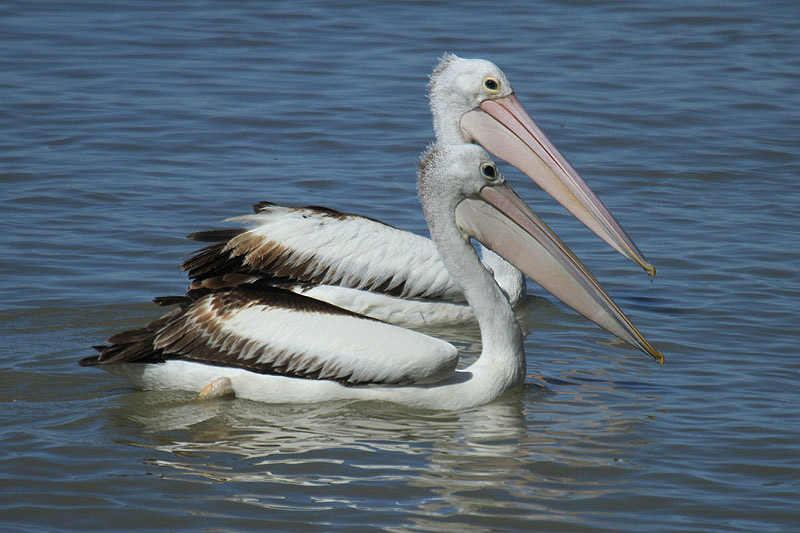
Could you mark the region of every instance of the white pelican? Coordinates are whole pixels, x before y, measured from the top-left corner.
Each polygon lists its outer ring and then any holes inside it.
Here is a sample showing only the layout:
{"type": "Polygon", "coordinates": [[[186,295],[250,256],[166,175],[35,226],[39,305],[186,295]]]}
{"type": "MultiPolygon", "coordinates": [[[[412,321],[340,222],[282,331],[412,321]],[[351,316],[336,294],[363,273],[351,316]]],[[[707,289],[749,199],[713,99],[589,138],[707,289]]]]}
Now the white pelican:
{"type": "MultiPolygon", "coordinates": [[[[183,263],[192,281],[189,290],[213,289],[266,278],[282,278],[284,288],[389,322],[410,327],[457,322],[473,317],[460,290],[449,276],[430,240],[367,218],[318,207],[284,207],[264,202],[255,206],[257,214],[233,219],[251,225],[247,228],[192,233],[191,238],[212,244],[183,263]]],[[[430,77],[429,97],[438,144],[476,143],[520,169],[610,245],[654,275],[655,270],[593,192],[535,124],[520,103],[504,73],[494,63],[477,59],[463,59],[451,54],[444,56],[430,77]]],[[[525,293],[524,279],[519,271],[489,251],[480,249],[481,256],[514,306],[525,293]]],[[[174,298],[162,298],[159,303],[171,303],[174,298]]]]}
{"type": "Polygon", "coordinates": [[[187,297],[184,305],[142,329],[111,336],[111,346],[99,347],[100,354],[80,361],[84,366],[100,366],[145,389],[209,390],[209,384],[234,393],[237,397],[272,403],[297,403],[347,399],[382,400],[426,408],[459,409],[486,403],[524,382],[526,367],[522,333],[508,299],[478,257],[469,239],[476,239],[517,266],[539,284],[601,326],[662,362],[664,357],[647,342],[564,243],[524,203],[505,182],[486,152],[476,145],[434,145],[422,159],[419,175],[419,191],[430,233],[445,266],[473,309],[481,330],[482,352],[478,360],[463,370],[456,370],[458,354],[454,346],[429,336],[349,312],[326,303],[260,283],[243,284],[212,291],[196,298],[187,297]]]}

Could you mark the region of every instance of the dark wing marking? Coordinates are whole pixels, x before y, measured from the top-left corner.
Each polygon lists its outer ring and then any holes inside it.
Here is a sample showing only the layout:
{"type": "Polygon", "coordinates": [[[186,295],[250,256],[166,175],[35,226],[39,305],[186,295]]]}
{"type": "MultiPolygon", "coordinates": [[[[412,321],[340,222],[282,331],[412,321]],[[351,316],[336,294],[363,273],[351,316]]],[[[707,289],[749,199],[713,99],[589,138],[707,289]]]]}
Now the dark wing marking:
{"type": "Polygon", "coordinates": [[[275,281],[335,285],[380,293],[403,298],[427,298],[463,302],[463,296],[447,274],[433,245],[429,240],[397,229],[370,218],[357,216],[318,206],[302,207],[280,207],[265,201],[253,207],[257,215],[242,218],[255,225],[249,229],[212,230],[191,234],[190,238],[204,242],[220,241],[199,250],[181,265],[192,281],[189,290],[231,287],[263,278],[275,281]]]}
{"type": "MultiPolygon", "coordinates": [[[[109,338],[110,345],[98,347],[99,355],[80,360],[82,366],[127,363],[159,363],[173,359],[244,369],[257,373],[312,379],[325,379],[353,385],[371,383],[398,384],[416,382],[453,371],[458,357],[452,346],[437,340],[376,321],[326,303],[271,286],[255,284],[214,292],[194,300],[139,329],[122,332],[109,338]],[[377,353],[350,357],[349,351],[358,343],[342,335],[339,319],[345,319],[346,327],[373,328],[368,337],[367,352],[375,351],[370,344],[384,335],[400,335],[422,346],[430,353],[434,363],[424,359],[407,362],[397,355],[384,362],[377,353]],[[326,340],[316,344],[308,339],[322,338],[324,330],[331,331],[330,320],[334,320],[333,337],[343,341],[343,346],[330,348],[326,340]],[[282,322],[288,315],[300,320],[301,330],[288,336],[282,322]],[[275,314],[275,310],[290,311],[295,314],[275,314]],[[299,349],[301,345],[312,349],[299,349]]],[[[404,346],[393,347],[399,354],[404,346]]]]}

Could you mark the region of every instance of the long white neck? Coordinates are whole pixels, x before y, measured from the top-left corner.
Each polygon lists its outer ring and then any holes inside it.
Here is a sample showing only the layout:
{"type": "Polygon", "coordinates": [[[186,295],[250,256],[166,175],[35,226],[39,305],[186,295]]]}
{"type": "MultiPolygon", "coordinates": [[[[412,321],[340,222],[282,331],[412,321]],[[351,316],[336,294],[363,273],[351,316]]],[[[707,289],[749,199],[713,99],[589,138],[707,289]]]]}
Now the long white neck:
{"type": "Polygon", "coordinates": [[[508,389],[524,381],[526,367],[523,346],[523,336],[514,312],[506,296],[480,261],[474,249],[457,228],[451,209],[439,211],[425,208],[431,236],[442,258],[443,263],[454,280],[461,288],[472,309],[481,329],[482,351],[480,358],[466,370],[476,375],[486,376],[492,383],[492,388],[508,389]]]}
{"type": "Polygon", "coordinates": [[[437,143],[444,145],[450,145],[463,144],[467,143],[460,128],[459,118],[463,112],[450,102],[432,98],[431,103],[434,129],[437,143]]]}

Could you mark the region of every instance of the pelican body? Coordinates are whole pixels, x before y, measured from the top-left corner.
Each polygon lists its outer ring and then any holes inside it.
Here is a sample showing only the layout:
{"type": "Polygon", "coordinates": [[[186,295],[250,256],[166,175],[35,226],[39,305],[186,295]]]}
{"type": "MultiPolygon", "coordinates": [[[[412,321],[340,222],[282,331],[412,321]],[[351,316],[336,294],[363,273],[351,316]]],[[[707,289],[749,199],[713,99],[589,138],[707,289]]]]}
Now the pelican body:
{"type": "MultiPolygon", "coordinates": [[[[190,235],[191,239],[213,243],[182,264],[191,279],[190,291],[254,282],[264,278],[289,290],[366,315],[403,326],[418,327],[455,323],[474,318],[463,294],[448,274],[431,240],[394,228],[369,218],[317,207],[284,207],[264,202],[255,206],[255,214],[232,219],[247,226],[239,229],[201,232],[190,235]]],[[[521,170],[612,247],[653,275],[655,271],[605,206],[538,127],[517,98],[505,74],[493,63],[478,59],[463,59],[449,53],[443,57],[431,76],[428,93],[437,141],[440,145],[478,144],[521,170]]],[[[520,271],[490,251],[479,247],[481,258],[511,302],[515,306],[525,294],[525,280],[520,271]]]]}
{"type": "Polygon", "coordinates": [[[123,377],[139,388],[202,391],[209,383],[222,381],[237,397],[272,403],[298,403],[347,399],[384,400],[423,408],[458,409],[486,403],[522,384],[526,372],[522,333],[507,296],[480,260],[470,240],[475,239],[516,266],[544,288],[614,334],[662,361],[662,355],[651,347],[569,249],[508,186],[486,152],[476,145],[435,145],[423,156],[418,177],[419,192],[432,240],[447,271],[471,307],[480,327],[483,350],[477,361],[458,371],[458,352],[452,345],[424,334],[366,317],[309,297],[266,284],[263,280],[207,289],[202,293],[189,294],[177,309],[141,329],[118,334],[109,339],[111,345],[99,347],[99,355],[81,360],[83,366],[98,366],[123,377]]]}

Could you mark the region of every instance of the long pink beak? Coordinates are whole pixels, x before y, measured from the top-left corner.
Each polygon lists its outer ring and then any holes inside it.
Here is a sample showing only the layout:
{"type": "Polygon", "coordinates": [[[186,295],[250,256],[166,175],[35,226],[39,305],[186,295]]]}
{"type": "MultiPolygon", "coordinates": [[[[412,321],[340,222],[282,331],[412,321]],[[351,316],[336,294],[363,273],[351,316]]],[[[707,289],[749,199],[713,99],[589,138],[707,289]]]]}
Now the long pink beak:
{"type": "Polygon", "coordinates": [[[456,206],[455,215],[457,224],[463,231],[506,259],[550,293],[575,310],[607,331],[641,350],[663,365],[664,356],[649,343],[619,308],[594,277],[576,256],[546,224],[523,202],[509,185],[485,186],[478,197],[464,199],[456,206]]]}
{"type": "Polygon", "coordinates": [[[465,138],[482,146],[497,157],[503,159],[523,172],[602,239],[621,254],[637,263],[651,276],[655,276],[655,270],[606,207],[538,127],[513,93],[505,97],[483,101],[480,106],[464,114],[461,119],[460,126],[465,138]]]}

